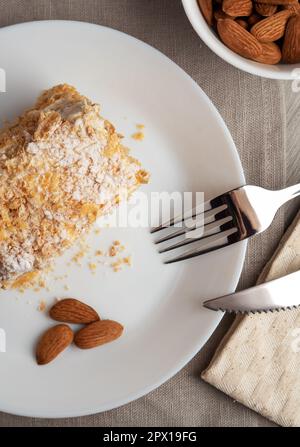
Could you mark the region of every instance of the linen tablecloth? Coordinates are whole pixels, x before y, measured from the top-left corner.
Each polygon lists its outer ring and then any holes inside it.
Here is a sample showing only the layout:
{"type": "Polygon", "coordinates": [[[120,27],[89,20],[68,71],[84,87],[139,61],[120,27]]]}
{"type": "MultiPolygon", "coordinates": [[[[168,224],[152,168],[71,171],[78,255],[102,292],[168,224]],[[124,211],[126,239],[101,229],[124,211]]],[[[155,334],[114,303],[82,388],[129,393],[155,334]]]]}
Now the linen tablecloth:
{"type": "MultiPolygon", "coordinates": [[[[52,19],[62,19],[86,21],[105,25],[128,33],[156,47],[178,64],[199,84],[220,111],[231,132],[239,152],[248,182],[271,188],[280,188],[286,185],[286,117],[284,83],[255,77],[235,69],[216,56],[203,44],[190,25],[184,13],[180,0],[0,0],[0,27],[26,21],[52,19]]],[[[156,390],[134,402],[117,409],[96,415],[72,419],[48,420],[18,417],[2,413],[0,417],[0,426],[191,426],[262,426],[271,424],[262,417],[238,404],[212,387],[200,380],[199,375],[206,365],[230,322],[225,318],[205,347],[180,373],[156,390]]],[[[248,286],[254,283],[263,266],[272,254],[284,230],[285,222],[285,212],[280,210],[270,230],[250,242],[241,282],[241,286],[248,286]]]]}

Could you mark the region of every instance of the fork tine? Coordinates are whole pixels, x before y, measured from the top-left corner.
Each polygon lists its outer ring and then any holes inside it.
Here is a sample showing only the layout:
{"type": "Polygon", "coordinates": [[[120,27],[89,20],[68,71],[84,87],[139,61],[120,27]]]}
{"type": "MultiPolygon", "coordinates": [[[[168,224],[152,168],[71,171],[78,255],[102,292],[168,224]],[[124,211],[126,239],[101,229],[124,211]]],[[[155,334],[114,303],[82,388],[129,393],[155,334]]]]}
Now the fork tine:
{"type": "Polygon", "coordinates": [[[210,240],[206,239],[203,241],[199,241],[199,245],[201,242],[205,242],[203,248],[200,247],[187,251],[181,255],[164,261],[164,264],[169,264],[185,260],[204,254],[229,246],[234,243],[242,240],[239,233],[238,228],[234,227],[233,228],[214,234],[210,236],[210,240]],[[224,242],[216,243],[220,240],[224,239],[224,238],[228,239],[224,242]],[[216,245],[210,245],[214,243],[216,245]]]}
{"type": "Polygon", "coordinates": [[[154,244],[159,244],[175,238],[180,236],[202,228],[205,230],[211,223],[217,222],[224,218],[229,216],[228,210],[223,208],[227,205],[223,205],[219,207],[209,210],[205,213],[203,225],[197,227],[197,222],[191,227],[184,226],[180,228],[176,231],[169,232],[166,236],[162,236],[161,238],[154,240],[154,244]]]}
{"type": "Polygon", "coordinates": [[[220,219],[214,221],[206,225],[204,234],[202,232],[198,238],[196,235],[202,228],[198,228],[194,230],[195,234],[195,237],[183,238],[176,243],[165,247],[159,250],[159,253],[164,253],[172,250],[178,248],[206,239],[215,234],[217,234],[233,228],[234,224],[232,216],[228,215],[220,219]]]}
{"type": "Polygon", "coordinates": [[[153,234],[165,228],[171,227],[178,223],[183,222],[188,218],[195,218],[195,217],[204,213],[212,209],[211,204],[211,200],[207,200],[209,201],[206,201],[202,204],[200,204],[195,207],[189,212],[192,214],[187,216],[187,212],[183,215],[177,216],[166,222],[156,227],[154,227],[150,229],[150,233],[153,234]],[[200,206],[204,208],[202,210],[201,212],[197,212],[197,210],[200,206]]]}

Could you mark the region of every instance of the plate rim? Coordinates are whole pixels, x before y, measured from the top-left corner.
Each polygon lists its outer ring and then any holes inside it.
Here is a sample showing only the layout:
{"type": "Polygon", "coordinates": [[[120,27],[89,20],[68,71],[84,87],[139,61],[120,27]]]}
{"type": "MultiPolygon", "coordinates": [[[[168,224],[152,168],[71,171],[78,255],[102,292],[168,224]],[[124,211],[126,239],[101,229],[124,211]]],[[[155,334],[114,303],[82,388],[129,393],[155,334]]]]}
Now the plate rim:
{"type": "MultiPolygon", "coordinates": [[[[29,28],[33,26],[45,24],[51,25],[60,24],[64,24],[68,26],[83,26],[104,29],[108,31],[123,35],[141,46],[148,47],[151,51],[155,51],[161,57],[169,64],[176,67],[176,69],[180,71],[181,75],[194,85],[198,90],[206,104],[214,113],[215,117],[222,126],[223,131],[231,150],[231,156],[238,169],[239,175],[241,179],[241,187],[245,182],[245,177],[243,167],[236,146],[229,130],[223,118],[215,105],[197,82],[180,66],[161,51],[146,42],[127,33],[111,27],[89,22],[72,20],[39,20],[18,23],[6,26],[0,29],[0,38],[3,33],[16,29],[25,28],[29,28]]],[[[54,414],[53,411],[38,413],[34,411],[29,411],[19,410],[15,408],[4,407],[0,403],[0,411],[18,416],[46,419],[44,418],[54,419],[69,418],[86,416],[115,409],[134,401],[146,395],[160,386],[173,377],[187,365],[202,348],[215,330],[223,317],[222,313],[211,333],[206,334],[204,342],[200,342],[187,351],[185,356],[180,359],[172,369],[158,380],[137,392],[131,392],[125,397],[115,400],[113,404],[100,405],[99,407],[66,412],[56,409],[54,414]]],[[[240,248],[238,263],[239,266],[232,276],[231,281],[233,292],[237,285],[242,271],[244,263],[248,241],[243,241],[239,244],[240,248]]]]}

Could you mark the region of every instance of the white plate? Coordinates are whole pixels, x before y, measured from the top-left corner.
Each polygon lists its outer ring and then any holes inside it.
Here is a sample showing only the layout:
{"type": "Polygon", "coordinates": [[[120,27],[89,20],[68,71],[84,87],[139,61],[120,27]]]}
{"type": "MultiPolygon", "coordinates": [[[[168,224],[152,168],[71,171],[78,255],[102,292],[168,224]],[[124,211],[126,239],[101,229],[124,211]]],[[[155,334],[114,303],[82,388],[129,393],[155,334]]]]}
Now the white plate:
{"type": "MultiPolygon", "coordinates": [[[[82,268],[66,265],[69,253],[56,263],[57,276],[66,271],[69,276],[67,280],[51,280],[51,291],[28,291],[18,296],[18,292],[6,291],[0,293],[0,327],[7,332],[7,352],[0,355],[1,410],[11,413],[41,417],[68,417],[88,414],[114,408],[142,396],[167,380],[184,366],[201,348],[220,321],[221,315],[201,308],[202,299],[233,291],[237,283],[244,258],[246,243],[241,244],[179,264],[163,266],[152,243],[147,229],[104,229],[100,236],[92,234],[89,241],[94,250],[119,238],[133,255],[133,266],[115,274],[109,267],[99,268],[94,276],[87,266],[88,259],[84,259],[82,268]],[[55,296],[68,296],[81,298],[95,307],[101,315],[122,322],[125,327],[124,336],[112,343],[92,351],[81,351],[72,347],[50,365],[42,367],[35,365],[34,345],[40,333],[52,324],[47,315],[36,310],[40,298],[51,304],[55,296]],[[67,283],[70,287],[69,292],[63,289],[67,283]]],[[[129,36],[110,29],[85,23],[54,21],[29,23],[5,28],[0,31],[0,61],[7,74],[7,94],[0,94],[0,119],[13,117],[32,104],[41,90],[62,82],[73,84],[84,94],[103,105],[103,115],[111,120],[124,135],[133,152],[152,173],[152,182],[144,191],[205,191],[208,197],[238,186],[244,183],[243,171],[232,139],[219,114],[201,89],[179,67],[153,48],[129,36]],[[129,137],[135,130],[135,123],[144,123],[146,139],[142,142],[135,141],[129,137]]]]}

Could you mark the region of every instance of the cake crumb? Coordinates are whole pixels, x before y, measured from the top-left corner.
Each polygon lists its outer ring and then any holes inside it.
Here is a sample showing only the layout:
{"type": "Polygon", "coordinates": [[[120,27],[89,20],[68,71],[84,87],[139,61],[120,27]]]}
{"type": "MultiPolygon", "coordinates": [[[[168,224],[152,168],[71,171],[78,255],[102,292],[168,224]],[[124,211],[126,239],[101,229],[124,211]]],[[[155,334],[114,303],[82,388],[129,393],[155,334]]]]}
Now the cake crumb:
{"type": "Polygon", "coordinates": [[[137,174],[136,173],[136,177],[141,184],[147,184],[149,181],[149,173],[147,171],[143,170],[139,170],[137,174]]]}
{"type": "Polygon", "coordinates": [[[117,252],[116,248],[113,244],[109,249],[109,256],[112,257],[116,256],[117,252]]]}
{"type": "Polygon", "coordinates": [[[45,311],[46,307],[46,303],[45,300],[40,300],[38,308],[39,311],[41,312],[45,311]]]}
{"type": "Polygon", "coordinates": [[[117,272],[121,270],[123,265],[131,266],[132,264],[132,258],[130,255],[122,258],[118,258],[115,262],[111,263],[111,266],[114,272],[117,272]]]}
{"type": "Polygon", "coordinates": [[[111,267],[112,267],[114,272],[117,272],[121,270],[121,266],[122,262],[120,259],[117,259],[115,262],[111,263],[111,267]]]}
{"type": "Polygon", "coordinates": [[[95,271],[97,267],[96,263],[89,263],[88,265],[91,271],[91,272],[95,272],[95,271]]]}
{"type": "Polygon", "coordinates": [[[76,264],[80,265],[80,262],[79,262],[85,255],[85,251],[83,250],[78,251],[72,258],[72,262],[73,260],[76,264]]]}
{"type": "Polygon", "coordinates": [[[137,141],[143,141],[145,137],[144,133],[140,131],[137,132],[136,131],[133,135],[132,133],[132,138],[137,141]]]}
{"type": "Polygon", "coordinates": [[[129,254],[129,256],[125,257],[122,259],[123,263],[129,266],[133,265],[132,264],[132,258],[129,254]]]}
{"type": "Polygon", "coordinates": [[[136,128],[139,130],[143,130],[145,127],[145,125],[143,124],[136,124],[136,128]]]}

